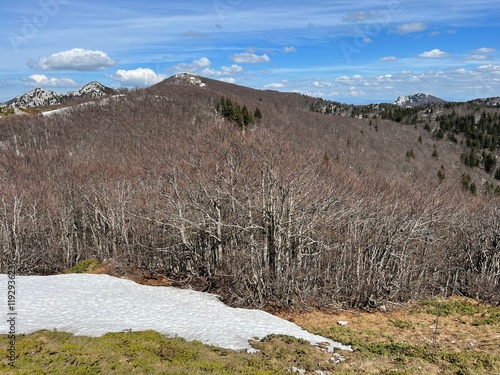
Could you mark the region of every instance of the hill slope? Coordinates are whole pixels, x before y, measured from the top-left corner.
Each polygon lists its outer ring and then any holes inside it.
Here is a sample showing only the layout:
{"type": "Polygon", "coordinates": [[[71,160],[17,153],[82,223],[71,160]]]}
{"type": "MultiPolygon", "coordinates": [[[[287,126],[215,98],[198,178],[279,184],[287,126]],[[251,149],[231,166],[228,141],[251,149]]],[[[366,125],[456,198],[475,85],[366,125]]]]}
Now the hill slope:
{"type": "Polygon", "coordinates": [[[389,301],[401,301],[460,293],[498,304],[500,264],[498,246],[500,214],[493,163],[497,157],[498,109],[454,102],[406,109],[393,105],[347,106],[297,94],[253,89],[198,77],[178,76],[144,90],[136,90],[91,106],[75,106],[60,116],[12,116],[0,120],[0,199],[4,203],[0,215],[1,267],[6,267],[12,254],[21,273],[40,274],[59,272],[86,258],[111,259],[110,274],[130,276],[131,272],[145,279],[168,278],[181,285],[220,294],[225,301],[234,305],[258,307],[351,306],[378,306],[389,301]]]}

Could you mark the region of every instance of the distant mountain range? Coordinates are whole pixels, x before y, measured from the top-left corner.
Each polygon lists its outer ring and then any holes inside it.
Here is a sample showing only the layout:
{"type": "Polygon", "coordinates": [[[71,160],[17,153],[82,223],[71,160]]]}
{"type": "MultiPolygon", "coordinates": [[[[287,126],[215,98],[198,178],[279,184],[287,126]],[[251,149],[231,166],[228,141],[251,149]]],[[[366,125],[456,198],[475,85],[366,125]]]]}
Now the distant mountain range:
{"type": "MultiPolygon", "coordinates": [[[[76,91],[71,91],[63,94],[54,91],[41,88],[37,88],[4,103],[0,103],[0,107],[23,108],[31,108],[49,106],[56,106],[83,99],[99,98],[116,93],[115,90],[96,81],[92,81],[76,91]]],[[[447,103],[447,101],[427,93],[415,93],[410,95],[400,96],[391,104],[403,108],[411,108],[424,105],[435,104],[442,104],[447,103]]],[[[189,73],[179,73],[161,82],[162,85],[169,85],[206,87],[206,79],[202,77],[189,73]]],[[[475,99],[468,102],[489,107],[500,107],[500,97],[487,98],[475,99]]],[[[350,106],[335,102],[341,110],[350,106]]]]}
{"type": "Polygon", "coordinates": [[[80,99],[97,98],[103,97],[108,95],[114,93],[114,90],[96,81],[94,81],[87,84],[77,91],[72,92],[68,92],[64,94],[53,91],[40,88],[36,88],[5,103],[2,106],[6,106],[22,108],[31,108],[43,106],[50,106],[59,105],[80,99]]]}
{"type": "Polygon", "coordinates": [[[492,97],[488,98],[483,98],[477,99],[470,101],[472,103],[490,107],[500,107],[500,97],[492,97]]]}

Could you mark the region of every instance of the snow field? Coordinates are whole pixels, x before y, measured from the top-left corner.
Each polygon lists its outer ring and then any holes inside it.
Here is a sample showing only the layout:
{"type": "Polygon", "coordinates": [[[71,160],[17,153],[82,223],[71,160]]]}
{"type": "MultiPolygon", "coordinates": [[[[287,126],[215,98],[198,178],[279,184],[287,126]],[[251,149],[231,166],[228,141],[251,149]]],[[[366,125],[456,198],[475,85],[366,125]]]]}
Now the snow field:
{"type": "MultiPolygon", "coordinates": [[[[66,274],[51,276],[16,276],[16,333],[31,333],[43,329],[64,331],[83,336],[100,336],[109,332],[154,330],[165,335],[181,337],[189,341],[195,340],[227,349],[255,351],[247,340],[260,339],[270,334],[284,334],[307,340],[313,345],[323,342],[328,342],[330,352],[335,348],[351,350],[350,346],[346,346],[323,337],[309,333],[295,324],[262,311],[227,307],[215,295],[170,287],[144,286],[129,280],[112,277],[108,275],[78,274],[66,274]]],[[[4,317],[0,325],[0,334],[6,334],[9,330],[7,302],[3,307],[4,317]]],[[[7,275],[0,275],[0,290],[7,292],[7,275]]]]}

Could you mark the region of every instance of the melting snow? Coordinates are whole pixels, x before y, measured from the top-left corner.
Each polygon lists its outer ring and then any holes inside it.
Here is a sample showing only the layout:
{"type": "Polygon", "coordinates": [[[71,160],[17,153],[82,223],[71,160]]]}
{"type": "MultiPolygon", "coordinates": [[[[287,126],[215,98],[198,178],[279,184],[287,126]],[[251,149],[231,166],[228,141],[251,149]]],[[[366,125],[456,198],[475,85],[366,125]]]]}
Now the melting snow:
{"type": "MultiPolygon", "coordinates": [[[[346,346],[320,336],[312,334],[292,323],[262,311],[227,307],[215,295],[170,287],[158,287],[141,285],[132,281],[104,275],[76,274],[51,276],[16,276],[16,332],[28,334],[43,329],[64,331],[83,336],[100,336],[109,332],[153,330],[163,334],[182,337],[188,340],[198,340],[204,343],[235,350],[245,349],[254,351],[247,340],[258,338],[261,339],[270,334],[285,334],[304,339],[315,345],[322,342],[328,342],[330,352],[335,348],[351,350],[350,346],[346,346]]],[[[8,333],[7,314],[7,304],[4,303],[4,318],[0,324],[0,334],[8,333]]],[[[7,275],[0,275],[0,290],[7,291],[7,275]]]]}

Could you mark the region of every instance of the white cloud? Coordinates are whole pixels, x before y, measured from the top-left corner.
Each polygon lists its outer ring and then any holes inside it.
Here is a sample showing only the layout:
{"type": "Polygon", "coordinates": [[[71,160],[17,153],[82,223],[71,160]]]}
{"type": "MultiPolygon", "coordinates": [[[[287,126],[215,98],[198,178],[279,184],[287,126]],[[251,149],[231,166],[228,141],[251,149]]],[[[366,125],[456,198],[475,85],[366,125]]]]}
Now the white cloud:
{"type": "Polygon", "coordinates": [[[226,78],[221,78],[220,81],[221,81],[234,84],[237,81],[234,78],[230,77],[224,77],[226,78]]]}
{"type": "Polygon", "coordinates": [[[482,55],[476,54],[474,55],[470,55],[463,58],[462,60],[469,61],[477,61],[486,60],[490,58],[486,55],[482,55]]]}
{"type": "Polygon", "coordinates": [[[193,66],[201,68],[206,68],[211,66],[211,63],[209,59],[205,57],[201,57],[200,59],[195,60],[192,62],[193,66]]]}
{"type": "Polygon", "coordinates": [[[249,63],[247,64],[256,63],[265,63],[270,62],[270,58],[265,54],[261,56],[251,53],[245,52],[247,53],[243,53],[235,54],[229,57],[235,62],[238,63],[249,63]]]}
{"type": "Polygon", "coordinates": [[[345,76],[340,76],[335,79],[336,82],[343,84],[350,84],[348,85],[357,84],[363,84],[364,78],[363,76],[359,75],[354,75],[350,77],[343,75],[345,76]]]}
{"type": "Polygon", "coordinates": [[[434,49],[430,51],[426,51],[418,55],[419,57],[426,58],[442,58],[450,56],[448,53],[444,52],[439,49],[434,49]]]}
{"type": "Polygon", "coordinates": [[[486,54],[496,52],[496,49],[492,48],[488,48],[484,47],[482,48],[481,48],[471,51],[474,54],[486,54]]]}
{"type": "Polygon", "coordinates": [[[362,90],[358,90],[356,87],[352,86],[354,87],[350,87],[350,92],[349,90],[348,95],[354,97],[364,96],[368,95],[362,90]]]}
{"type": "Polygon", "coordinates": [[[196,73],[201,71],[199,70],[203,70],[204,74],[211,75],[215,75],[211,72],[215,72],[210,68],[212,63],[207,57],[201,57],[201,58],[194,60],[190,63],[182,63],[175,65],[172,69],[177,72],[183,72],[196,73]]]}
{"type": "Polygon", "coordinates": [[[495,71],[499,71],[500,69],[500,65],[493,65],[489,64],[491,65],[483,65],[478,67],[477,69],[481,71],[488,71],[492,72],[495,71]]]}
{"type": "Polygon", "coordinates": [[[423,31],[427,29],[427,25],[423,23],[420,23],[417,22],[413,23],[409,23],[397,26],[397,32],[402,35],[406,34],[419,32],[423,31]]]}
{"type": "Polygon", "coordinates": [[[33,87],[76,87],[79,85],[75,81],[69,78],[49,78],[43,74],[34,74],[26,78],[22,78],[26,86],[33,87]]]}
{"type": "Polygon", "coordinates": [[[115,61],[109,58],[105,52],[98,50],[87,50],[79,48],[76,48],[64,51],[53,54],[48,57],[42,57],[39,59],[38,66],[43,70],[66,70],[89,71],[103,69],[115,65],[115,61]]]}
{"type": "Polygon", "coordinates": [[[269,88],[283,88],[286,86],[282,83],[270,83],[272,84],[268,84],[264,85],[264,87],[269,88]]]}
{"type": "Polygon", "coordinates": [[[394,62],[398,60],[397,57],[393,56],[387,56],[380,58],[380,61],[385,62],[394,62]]]}
{"type": "Polygon", "coordinates": [[[232,75],[241,74],[244,70],[244,68],[236,64],[232,64],[231,66],[223,66],[218,70],[212,68],[212,64],[210,60],[204,56],[200,58],[189,63],[183,63],[175,65],[171,69],[176,72],[187,72],[200,75],[214,77],[228,76],[232,75]]]}
{"type": "Polygon", "coordinates": [[[368,37],[365,37],[362,39],[363,43],[368,44],[373,42],[373,39],[368,37]]]}
{"type": "Polygon", "coordinates": [[[237,74],[243,72],[244,68],[236,64],[232,64],[231,66],[222,66],[221,69],[220,73],[223,75],[230,75],[237,74]]]}
{"type": "Polygon", "coordinates": [[[291,46],[285,46],[282,50],[283,53],[293,53],[297,51],[295,47],[291,46]]]}
{"type": "Polygon", "coordinates": [[[317,87],[329,87],[333,86],[332,83],[328,82],[313,81],[312,84],[312,86],[317,87]]]}
{"type": "Polygon", "coordinates": [[[109,75],[110,78],[121,83],[122,85],[127,86],[136,86],[141,87],[150,86],[157,83],[168,77],[162,75],[158,75],[152,70],[148,68],[138,68],[133,70],[118,70],[115,74],[109,75]]]}
{"type": "Polygon", "coordinates": [[[348,76],[341,76],[335,79],[336,82],[344,83],[348,83],[350,80],[348,76]]]}

